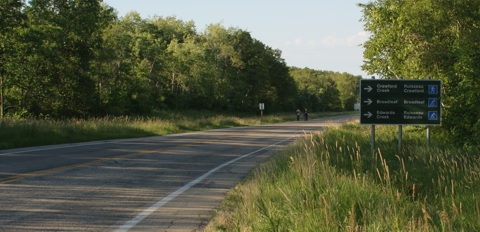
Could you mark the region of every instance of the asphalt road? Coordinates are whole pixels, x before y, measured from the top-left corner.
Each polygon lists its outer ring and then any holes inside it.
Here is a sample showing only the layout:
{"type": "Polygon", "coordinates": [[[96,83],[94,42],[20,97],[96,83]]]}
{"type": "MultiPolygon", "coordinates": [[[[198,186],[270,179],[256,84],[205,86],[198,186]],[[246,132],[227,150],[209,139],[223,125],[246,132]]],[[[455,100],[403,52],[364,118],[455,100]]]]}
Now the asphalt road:
{"type": "Polygon", "coordinates": [[[256,165],[275,152],[296,139],[335,123],[340,123],[353,119],[358,119],[358,115],[352,115],[312,120],[251,127],[232,128],[137,139],[115,140],[8,150],[0,151],[0,231],[197,231],[203,228],[228,191],[233,187],[256,165]]]}

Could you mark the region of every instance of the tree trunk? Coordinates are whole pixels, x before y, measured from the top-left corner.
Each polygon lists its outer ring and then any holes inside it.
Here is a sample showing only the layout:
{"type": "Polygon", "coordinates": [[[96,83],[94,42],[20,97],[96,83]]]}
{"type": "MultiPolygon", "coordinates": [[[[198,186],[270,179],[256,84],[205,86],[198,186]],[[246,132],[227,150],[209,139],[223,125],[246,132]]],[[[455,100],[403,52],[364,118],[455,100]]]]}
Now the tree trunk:
{"type": "Polygon", "coordinates": [[[3,123],[4,117],[4,84],[3,86],[4,80],[4,76],[2,75],[0,79],[0,88],[1,86],[0,95],[0,106],[1,104],[0,110],[0,114],[1,120],[3,123]]]}

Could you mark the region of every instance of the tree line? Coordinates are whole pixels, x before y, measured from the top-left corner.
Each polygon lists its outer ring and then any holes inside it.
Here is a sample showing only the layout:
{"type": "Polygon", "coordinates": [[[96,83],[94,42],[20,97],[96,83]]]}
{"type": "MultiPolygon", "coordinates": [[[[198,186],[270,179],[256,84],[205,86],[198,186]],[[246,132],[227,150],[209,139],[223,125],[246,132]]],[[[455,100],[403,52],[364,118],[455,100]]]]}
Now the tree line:
{"type": "Polygon", "coordinates": [[[111,115],[141,115],[157,110],[196,109],[220,111],[250,112],[258,110],[258,103],[265,103],[269,112],[292,111],[300,107],[318,111],[333,111],[350,110],[357,98],[354,85],[362,77],[346,74],[289,67],[281,56],[281,51],[270,47],[255,39],[247,31],[232,27],[226,28],[219,24],[208,24],[203,32],[198,32],[193,21],[185,22],[174,17],[154,17],[143,19],[137,12],[131,12],[120,19],[114,9],[98,0],[31,0],[27,5],[21,0],[3,0],[0,4],[0,44],[1,114],[22,117],[83,118],[111,115]]]}
{"type": "Polygon", "coordinates": [[[370,74],[379,74],[382,79],[396,79],[401,76],[405,79],[424,79],[429,78],[442,80],[443,85],[442,102],[442,129],[451,141],[468,146],[478,146],[480,142],[480,108],[477,103],[480,97],[480,1],[476,0],[469,1],[429,0],[377,0],[364,4],[359,4],[362,10],[365,30],[371,33],[371,37],[364,45],[364,64],[362,68],[370,74]]]}

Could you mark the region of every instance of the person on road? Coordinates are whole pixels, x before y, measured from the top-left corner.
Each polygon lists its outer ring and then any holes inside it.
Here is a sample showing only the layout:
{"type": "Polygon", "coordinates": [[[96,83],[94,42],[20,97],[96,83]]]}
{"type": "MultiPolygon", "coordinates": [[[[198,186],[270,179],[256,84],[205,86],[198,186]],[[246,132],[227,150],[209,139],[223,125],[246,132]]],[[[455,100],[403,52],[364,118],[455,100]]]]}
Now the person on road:
{"type": "Polygon", "coordinates": [[[308,112],[306,108],[305,110],[304,117],[305,121],[308,121],[308,112]]]}
{"type": "Polygon", "coordinates": [[[300,114],[301,112],[298,108],[296,111],[297,119],[298,122],[300,119],[300,114]]]}

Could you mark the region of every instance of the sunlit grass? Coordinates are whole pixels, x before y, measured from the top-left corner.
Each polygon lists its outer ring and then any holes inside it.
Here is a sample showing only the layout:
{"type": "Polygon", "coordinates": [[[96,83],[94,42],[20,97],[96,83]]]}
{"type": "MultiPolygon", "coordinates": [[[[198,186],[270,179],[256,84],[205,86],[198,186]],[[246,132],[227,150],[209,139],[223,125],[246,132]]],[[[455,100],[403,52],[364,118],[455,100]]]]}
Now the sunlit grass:
{"type": "Polygon", "coordinates": [[[403,150],[397,151],[397,127],[377,126],[376,131],[376,141],[378,148],[373,156],[370,150],[370,127],[353,122],[339,128],[327,130],[319,134],[308,137],[272,157],[255,170],[239,185],[228,194],[220,209],[207,227],[206,231],[480,231],[480,209],[478,200],[480,192],[480,158],[478,152],[451,148],[447,141],[436,140],[426,147],[424,130],[414,127],[404,127],[403,150]]]}
{"type": "MultiPolygon", "coordinates": [[[[60,144],[91,141],[111,139],[132,138],[163,135],[203,130],[244,126],[248,126],[272,123],[291,121],[295,120],[295,114],[289,113],[261,116],[259,115],[237,114],[223,114],[207,111],[158,111],[148,117],[112,117],[94,118],[86,120],[81,119],[59,120],[16,119],[6,118],[0,124],[0,149],[4,149],[33,146],[60,144]]],[[[328,116],[332,114],[311,114],[312,118],[328,116]]]]}

